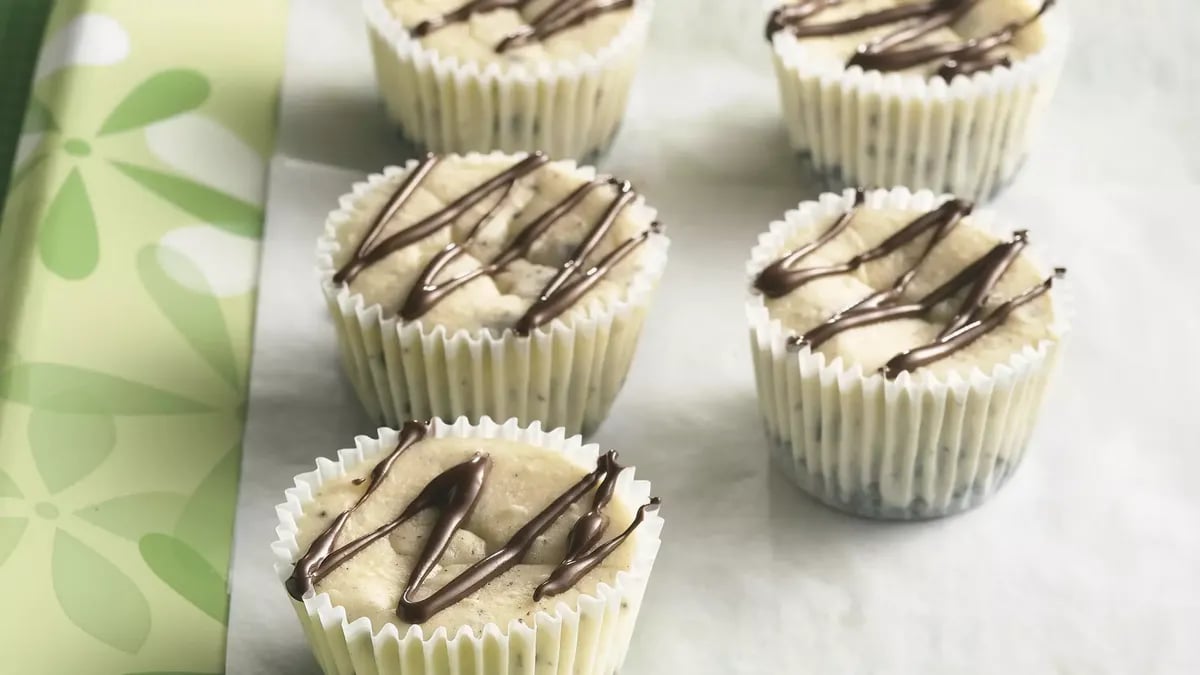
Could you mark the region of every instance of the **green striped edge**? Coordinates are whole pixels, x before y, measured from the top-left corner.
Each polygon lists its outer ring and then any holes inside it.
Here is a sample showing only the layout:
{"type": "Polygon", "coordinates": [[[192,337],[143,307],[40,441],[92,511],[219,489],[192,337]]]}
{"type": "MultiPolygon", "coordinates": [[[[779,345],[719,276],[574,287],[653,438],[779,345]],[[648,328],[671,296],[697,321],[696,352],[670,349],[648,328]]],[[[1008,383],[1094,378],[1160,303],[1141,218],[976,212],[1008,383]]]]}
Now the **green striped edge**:
{"type": "Polygon", "coordinates": [[[2,0],[0,4],[0,213],[3,213],[17,145],[28,105],[33,76],[48,19],[54,4],[52,0],[2,0]]]}

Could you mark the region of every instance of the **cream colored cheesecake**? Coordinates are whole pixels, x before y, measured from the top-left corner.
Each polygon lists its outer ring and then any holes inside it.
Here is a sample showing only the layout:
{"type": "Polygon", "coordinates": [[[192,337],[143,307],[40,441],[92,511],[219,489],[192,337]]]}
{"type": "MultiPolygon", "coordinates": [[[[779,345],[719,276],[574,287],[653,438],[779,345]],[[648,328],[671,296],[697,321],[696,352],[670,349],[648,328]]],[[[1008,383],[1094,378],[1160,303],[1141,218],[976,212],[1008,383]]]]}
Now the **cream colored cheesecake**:
{"type": "MultiPolygon", "coordinates": [[[[781,6],[799,8],[821,4],[828,4],[801,19],[789,21],[785,18],[780,25],[771,27],[783,40],[794,39],[802,43],[807,58],[831,68],[848,67],[856,53],[903,28],[911,27],[922,17],[937,16],[934,12],[922,13],[918,18],[891,22],[859,29],[849,26],[845,29],[824,31],[819,35],[808,36],[801,33],[806,28],[850,22],[875,13],[908,7],[929,6],[929,0],[847,0],[831,3],[826,0],[790,0],[781,6]]],[[[966,45],[969,41],[984,39],[1009,26],[1018,26],[1011,39],[987,50],[989,56],[997,59],[1006,58],[1011,63],[1039,52],[1045,45],[1046,33],[1040,17],[1034,18],[1040,6],[1031,0],[963,0],[962,4],[970,7],[947,23],[920,33],[915,38],[893,48],[897,51],[941,45],[966,45]]],[[[887,72],[895,72],[923,77],[934,77],[949,57],[928,59],[911,65],[885,68],[887,72]]],[[[863,70],[876,70],[867,65],[863,70]]]]}
{"type": "Polygon", "coordinates": [[[1057,84],[1069,42],[1069,24],[1054,0],[790,0],[777,6],[766,25],[779,83],[785,123],[794,149],[808,159],[830,188],[900,185],[954,194],[977,201],[989,199],[1012,180],[1033,143],[1040,121],[1057,84]]]}
{"type": "Polygon", "coordinates": [[[403,135],[417,147],[434,152],[543,151],[555,157],[592,161],[611,147],[620,126],[653,12],[653,0],[363,0],[380,91],[388,114],[403,135]]]}
{"type": "Polygon", "coordinates": [[[908,520],[951,515],[983,503],[1006,482],[1024,459],[1069,326],[1061,282],[1066,270],[1045,267],[1029,253],[1035,235],[1020,228],[1000,225],[989,211],[976,211],[972,202],[898,189],[823,195],[818,201],[804,203],[771,228],[751,254],[747,312],[760,404],[775,464],[809,494],[838,509],[873,518],[908,520]]]}
{"type": "MultiPolygon", "coordinates": [[[[540,157],[521,158],[498,156],[470,159],[455,156],[438,158],[423,179],[416,183],[402,205],[380,222],[390,200],[412,174],[395,171],[356,202],[335,231],[339,249],[332,259],[338,270],[347,269],[364,239],[383,243],[444,213],[453,216],[444,226],[345,277],[349,292],[363,297],[367,305],[379,305],[388,316],[400,314],[418,286],[442,284],[484,268],[511,251],[550,213],[566,205],[564,212],[502,268],[483,274],[404,318],[455,331],[503,331],[513,329],[569,261],[575,260],[581,272],[591,269],[622,246],[646,236],[661,237],[653,231],[656,214],[628,187],[568,162],[552,162],[540,157]],[[450,245],[463,251],[426,279],[434,259],[450,245]],[[521,173],[483,192],[480,187],[524,162],[521,173]],[[593,234],[600,235],[594,247],[576,261],[575,252],[593,234]],[[475,201],[468,209],[453,206],[465,198],[475,201]],[[582,189],[587,191],[577,203],[567,202],[582,189]]],[[[576,300],[565,304],[555,318],[568,322],[594,305],[609,306],[627,295],[632,282],[651,262],[652,248],[639,244],[597,276],[597,282],[576,300]]]]}
{"type": "MultiPolygon", "coordinates": [[[[916,275],[898,296],[897,303],[916,303],[1004,242],[997,234],[975,227],[969,214],[926,254],[935,232],[927,232],[888,254],[863,264],[849,274],[820,278],[781,297],[764,300],[770,316],[794,335],[803,335],[872,294],[887,290],[903,274],[913,268],[916,275]]],[[[963,294],[958,292],[953,298],[937,303],[926,315],[867,325],[838,333],[816,348],[828,361],[841,358],[848,367],[859,366],[866,372],[876,372],[897,354],[934,342],[957,311],[963,294]]],[[[1050,336],[1055,319],[1052,294],[1046,293],[1012,311],[1004,321],[962,348],[921,367],[921,371],[942,377],[954,372],[964,377],[976,369],[987,373],[1027,347],[1035,347],[1050,336]]],[[[927,212],[882,208],[861,210],[843,231],[803,260],[805,268],[840,264],[876,247],[927,212]]],[[[1042,284],[1048,273],[1026,256],[1017,256],[990,290],[980,312],[985,317],[1002,303],[1042,284]]],[[[812,230],[794,236],[786,245],[789,251],[809,242],[816,232],[825,232],[840,216],[826,215],[816,220],[812,230]]]]}
{"type": "MultiPolygon", "coordinates": [[[[334,542],[335,549],[391,524],[436,477],[453,468],[478,458],[489,465],[479,498],[416,595],[419,599],[441,591],[447,583],[507,544],[531,519],[595,468],[577,465],[562,455],[524,443],[498,439],[439,438],[421,441],[404,451],[371,496],[352,513],[334,542]]],[[[594,595],[599,584],[615,585],[617,572],[630,570],[634,545],[627,540],[563,593],[534,599],[535,591],[564,559],[572,527],[592,508],[593,489],[572,504],[533,540],[532,546],[512,567],[421,623],[428,634],[443,626],[452,635],[463,625],[479,633],[488,623],[506,627],[514,618],[531,626],[538,611],[550,612],[559,601],[573,607],[581,595],[594,595]]],[[[401,595],[412,576],[414,566],[427,545],[439,512],[431,507],[361,551],[315,583],[315,592],[328,594],[332,603],[346,609],[349,622],[366,616],[377,630],[390,622],[405,632],[410,624],[397,612],[401,595]]],[[[339,478],[324,483],[298,522],[297,542],[305,550],[366,492],[374,465],[367,463],[339,478]]],[[[607,522],[600,535],[605,542],[627,530],[638,507],[617,496],[602,509],[607,522]]]]}
{"type": "Polygon", "coordinates": [[[528,2],[477,2],[479,9],[458,18],[453,15],[469,4],[463,0],[386,0],[387,7],[408,30],[416,35],[423,46],[445,57],[453,57],[465,63],[492,64],[534,63],[565,59],[570,60],[598,53],[618,36],[632,18],[633,3],[612,2],[608,0],[536,0],[528,2]],[[531,34],[541,25],[556,27],[549,21],[538,21],[549,9],[564,9],[564,19],[556,23],[562,27],[543,36],[534,34],[519,44],[506,48],[500,46],[512,36],[531,34]],[[439,21],[438,28],[418,30],[423,24],[430,26],[439,21]],[[584,18],[572,21],[572,13],[584,18]],[[570,5],[577,5],[578,9],[571,13],[570,5]],[[458,20],[445,20],[449,16],[458,20]]]}
{"type": "Polygon", "coordinates": [[[665,266],[668,241],[653,210],[629,183],[565,161],[552,161],[541,154],[432,156],[378,173],[356,188],[330,216],[318,247],[318,266],[326,299],[335,322],[347,372],[370,415],[392,426],[408,419],[491,416],[564,427],[571,433],[590,432],[604,419],[630,368],[644,317],[665,266]]]}
{"type": "Polygon", "coordinates": [[[358,437],[354,448],[340,451],[335,459],[318,459],[316,470],[299,476],[277,510],[276,570],[320,665],[327,675],[379,674],[476,675],[483,673],[616,673],[624,661],[660,542],[663,520],[648,482],[634,479],[634,470],[619,463],[617,454],[555,431],[483,418],[479,423],[407,422],[400,430],[380,429],[378,438],[358,437]]]}

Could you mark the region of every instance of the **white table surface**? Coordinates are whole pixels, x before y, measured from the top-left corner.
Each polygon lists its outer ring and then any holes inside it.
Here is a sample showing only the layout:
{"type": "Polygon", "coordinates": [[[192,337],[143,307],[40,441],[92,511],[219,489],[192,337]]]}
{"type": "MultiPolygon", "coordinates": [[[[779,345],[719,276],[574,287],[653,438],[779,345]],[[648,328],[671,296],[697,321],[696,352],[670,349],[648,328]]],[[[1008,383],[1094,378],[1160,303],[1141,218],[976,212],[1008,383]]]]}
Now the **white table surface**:
{"type": "MultiPolygon", "coordinates": [[[[742,316],[743,264],[748,249],[770,220],[818,191],[787,149],[753,0],[660,0],[654,34],[622,135],[603,168],[632,180],[660,210],[673,238],[672,259],[627,386],[596,442],[621,450],[665,500],[666,534],[625,673],[1015,674],[1188,674],[1200,672],[1200,398],[1196,391],[1200,271],[1200,72],[1188,58],[1200,33],[1200,4],[1190,0],[1092,0],[1070,3],[1077,32],[1072,59],[1040,145],[1015,184],[994,204],[1068,265],[1078,313],[1068,354],[1025,465],[991,504],[965,516],[925,524],[878,524],[839,515],[810,501],[768,469],[742,316]]],[[[229,675],[318,672],[271,567],[274,511],[292,477],[371,429],[342,375],[312,267],[313,243],[326,213],[354,179],[406,156],[381,115],[356,1],[296,0],[293,11],[279,155],[273,165],[233,571],[228,663],[229,675]]]]}

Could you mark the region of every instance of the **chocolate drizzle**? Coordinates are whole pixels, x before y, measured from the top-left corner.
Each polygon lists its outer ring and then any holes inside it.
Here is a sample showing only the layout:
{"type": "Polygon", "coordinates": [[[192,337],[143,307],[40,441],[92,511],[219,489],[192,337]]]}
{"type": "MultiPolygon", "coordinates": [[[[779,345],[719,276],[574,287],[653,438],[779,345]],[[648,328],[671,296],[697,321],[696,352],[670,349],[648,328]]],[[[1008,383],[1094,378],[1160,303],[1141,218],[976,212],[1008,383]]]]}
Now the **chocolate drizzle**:
{"type": "Polygon", "coordinates": [[[940,61],[937,75],[948,81],[957,75],[968,75],[999,66],[1011,66],[1011,59],[995,50],[1012,43],[1019,32],[1033,23],[1054,5],[1055,0],[1045,0],[1036,13],[1026,18],[1011,22],[984,36],[961,41],[920,45],[914,44],[934,31],[952,24],[984,0],[931,0],[900,5],[847,18],[820,23],[808,21],[828,8],[845,4],[846,0],[804,0],[798,3],[779,6],[771,15],[765,32],[769,41],[779,32],[788,31],[799,39],[840,35],[891,25],[899,25],[893,32],[859,46],[845,66],[885,72],[901,70],[940,61]]]}
{"type": "Polygon", "coordinates": [[[615,490],[617,479],[625,467],[618,464],[615,451],[601,457],[596,472],[603,472],[603,480],[596,489],[591,509],[575,523],[569,535],[564,559],[558,564],[545,581],[536,588],[533,596],[535,600],[558,595],[572,587],[590,571],[597,566],[623,543],[643,521],[647,510],[656,509],[660,503],[659,498],[652,498],[649,503],[640,507],[629,527],[606,543],[601,543],[600,539],[609,522],[609,518],[603,512],[603,508],[610,502],[615,490]]]}
{"type": "Polygon", "coordinates": [[[428,430],[427,425],[419,422],[407,422],[401,431],[396,449],[372,469],[367,489],[351,507],[339,515],[313,542],[305,553],[295,563],[293,573],[285,584],[290,595],[298,600],[313,590],[313,585],[362,548],[352,549],[350,544],[334,551],[333,546],[349,518],[375,491],[388,474],[398,458],[410,447],[426,437],[428,430]]]}
{"type": "Polygon", "coordinates": [[[424,623],[443,610],[459,602],[522,561],[539,538],[576,502],[595,489],[591,509],[574,524],[568,538],[566,556],[532,594],[535,601],[565,592],[614,552],[661,502],[656,498],[639,508],[631,526],[605,543],[600,541],[609,520],[602,510],[611,500],[622,469],[614,451],[600,457],[596,469],[581,478],[511,536],[504,545],[473,564],[437,590],[420,599],[416,597],[425,581],[435,568],[457,532],[474,511],[491,468],[491,459],[482,452],[434,477],[395,519],[333,551],[333,545],[351,515],[369,498],[403,452],[427,435],[427,425],[410,421],[403,429],[397,448],[372,470],[368,488],[352,507],[338,516],[299,559],[285,587],[297,601],[314,591],[314,585],[334,569],[427,509],[435,509],[440,512],[412,569],[396,611],[401,620],[414,624],[424,623]]]}
{"type": "Polygon", "coordinates": [[[932,233],[917,259],[895,279],[891,285],[838,312],[821,324],[801,335],[789,338],[789,347],[816,349],[840,333],[853,329],[900,319],[928,318],[935,307],[965,291],[956,313],[933,342],[899,354],[887,362],[880,371],[889,378],[931,364],[956,352],[1002,324],[1014,310],[1050,291],[1054,280],[1065,276],[1066,269],[1056,268],[1053,275],[1038,285],[988,311],[986,305],[991,292],[1028,243],[1028,232],[1018,230],[1010,241],[998,244],[940,286],[916,301],[902,302],[902,295],[934,249],[974,207],[969,201],[952,199],[915,219],[872,249],[856,255],[843,263],[805,268],[797,265],[805,258],[834,239],[848,227],[865,201],[865,192],[857,190],[854,205],[815,239],[767,266],[755,279],[754,287],[768,298],[779,298],[814,280],[853,272],[866,263],[887,256],[926,233],[932,233]]]}
{"type": "Polygon", "coordinates": [[[440,160],[430,154],[410,172],[375,217],[351,258],[333,276],[334,283],[349,283],[362,271],[397,251],[414,244],[450,225],[489,196],[504,191],[462,241],[449,244],[427,263],[400,308],[399,317],[411,321],[420,318],[456,290],[481,277],[499,274],[515,261],[529,254],[540,237],[580,204],[595,190],[606,185],[615,187],[616,194],[603,214],[514,327],[516,334],[524,336],[563,313],[581,298],[617,264],[662,228],[657,222],[644,232],[621,243],[592,266],[585,268],[584,264],[614,225],[621,212],[638,197],[630,182],[609,178],[598,178],[582,185],[525,226],[492,261],[445,281],[437,282],[437,277],[458,258],[467,253],[467,248],[505,202],[518,180],[546,165],[550,161],[540,152],[526,157],[415,224],[377,242],[387,222],[399,212],[440,160]]]}
{"type": "MultiPolygon", "coordinates": [[[[521,27],[503,38],[495,47],[496,53],[503,53],[511,49],[526,46],[582,24],[603,14],[633,7],[635,0],[557,0],[521,27]]],[[[456,9],[442,15],[423,21],[412,29],[412,34],[419,38],[452,24],[467,21],[474,14],[490,12],[503,9],[522,10],[529,6],[534,0],[471,0],[456,9]]]]}

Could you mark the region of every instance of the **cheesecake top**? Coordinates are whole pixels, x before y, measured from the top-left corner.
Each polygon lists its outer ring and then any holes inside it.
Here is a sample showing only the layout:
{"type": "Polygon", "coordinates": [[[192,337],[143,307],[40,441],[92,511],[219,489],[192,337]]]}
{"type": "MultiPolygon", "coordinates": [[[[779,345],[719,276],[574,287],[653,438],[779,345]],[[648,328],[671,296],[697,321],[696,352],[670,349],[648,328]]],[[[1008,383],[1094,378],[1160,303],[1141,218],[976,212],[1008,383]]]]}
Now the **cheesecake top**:
{"type": "Polygon", "coordinates": [[[897,72],[929,78],[941,77],[949,81],[958,75],[968,75],[1002,66],[1009,66],[1043,49],[1046,39],[1042,18],[1053,5],[1055,0],[788,0],[773,11],[767,26],[768,40],[795,39],[803,46],[806,61],[848,68],[857,66],[866,71],[897,72]]]}
{"type": "Polygon", "coordinates": [[[334,217],[332,235],[336,240],[331,281],[363,296],[367,306],[379,304],[386,315],[467,332],[514,330],[522,336],[558,318],[567,321],[626,297],[632,283],[656,257],[654,249],[666,243],[654,215],[629,183],[565,162],[553,162],[537,153],[523,156],[428,156],[407,170],[393,170],[346,203],[334,217]]]}
{"type": "Polygon", "coordinates": [[[387,7],[422,45],[443,55],[457,57],[461,62],[513,64],[570,59],[596,54],[613,41],[631,19],[635,0],[386,0],[387,7]]]}
{"type": "Polygon", "coordinates": [[[939,375],[989,370],[1026,348],[1052,337],[1056,307],[1051,289],[1066,270],[1042,271],[1026,253],[1030,233],[1021,230],[1004,239],[972,224],[972,203],[952,198],[929,212],[869,207],[861,190],[843,212],[818,218],[812,225],[792,235],[776,258],[754,280],[754,291],[762,295],[768,314],[789,332],[792,349],[819,352],[831,362],[839,358],[850,367],[861,366],[864,372],[878,371],[889,377],[916,370],[939,375]]]}
{"type": "Polygon", "coordinates": [[[461,626],[479,630],[490,623],[505,627],[514,619],[532,625],[538,611],[550,611],[561,601],[573,606],[581,594],[594,594],[599,584],[615,585],[617,572],[630,569],[635,557],[635,534],[647,511],[656,508],[657,499],[647,504],[628,504],[616,484],[623,469],[612,452],[601,456],[593,466],[580,466],[562,453],[507,439],[428,438],[426,424],[406,424],[395,450],[376,462],[367,462],[319,486],[297,522],[301,554],[286,587],[297,600],[313,592],[329,594],[332,604],[346,609],[349,622],[367,616],[376,630],[390,622],[405,632],[410,625],[421,624],[427,635],[444,626],[452,637],[461,626]]]}

